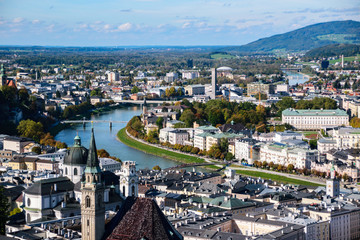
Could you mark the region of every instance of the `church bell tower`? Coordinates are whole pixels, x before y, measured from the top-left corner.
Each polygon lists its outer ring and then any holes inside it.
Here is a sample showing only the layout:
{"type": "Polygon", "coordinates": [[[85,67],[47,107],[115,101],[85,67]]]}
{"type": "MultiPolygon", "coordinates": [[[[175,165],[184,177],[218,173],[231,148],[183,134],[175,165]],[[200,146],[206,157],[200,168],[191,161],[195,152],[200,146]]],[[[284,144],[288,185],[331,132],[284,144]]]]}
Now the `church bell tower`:
{"type": "Polygon", "coordinates": [[[82,230],[82,240],[99,240],[103,237],[105,226],[105,215],[104,192],[104,181],[102,172],[100,168],[97,153],[94,135],[94,129],[92,128],[90,144],[87,161],[87,163],[83,177],[82,176],[81,187],[82,196],[81,203],[81,218],[82,222],[81,226],[82,230]]]}

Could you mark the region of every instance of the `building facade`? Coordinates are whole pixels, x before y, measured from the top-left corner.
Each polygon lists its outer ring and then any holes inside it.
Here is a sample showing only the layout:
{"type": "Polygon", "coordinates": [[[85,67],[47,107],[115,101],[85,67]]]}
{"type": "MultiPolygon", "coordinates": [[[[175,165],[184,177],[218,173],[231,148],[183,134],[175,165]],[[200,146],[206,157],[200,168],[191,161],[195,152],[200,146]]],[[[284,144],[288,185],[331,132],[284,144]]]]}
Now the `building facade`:
{"type": "Polygon", "coordinates": [[[322,110],[324,109],[316,110],[305,110],[291,109],[287,109],[282,112],[282,124],[289,124],[293,126],[298,129],[305,130],[319,130],[325,126],[331,127],[342,126],[349,126],[349,117],[345,111],[340,109],[328,110],[322,110]]]}

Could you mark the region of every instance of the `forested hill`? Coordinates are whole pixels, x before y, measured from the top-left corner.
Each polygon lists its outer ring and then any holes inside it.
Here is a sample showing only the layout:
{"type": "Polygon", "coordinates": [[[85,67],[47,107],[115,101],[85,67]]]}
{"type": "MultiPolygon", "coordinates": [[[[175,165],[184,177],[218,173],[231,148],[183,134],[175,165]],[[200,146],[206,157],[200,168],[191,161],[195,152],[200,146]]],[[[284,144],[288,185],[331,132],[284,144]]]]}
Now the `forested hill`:
{"type": "Polygon", "coordinates": [[[360,44],[360,22],[348,20],[349,21],[337,21],[314,24],[289,32],[257,40],[248,44],[236,47],[228,47],[222,50],[228,51],[251,52],[263,52],[286,51],[304,51],[323,46],[337,43],[360,44]]]}
{"type": "Polygon", "coordinates": [[[313,49],[309,51],[305,54],[305,57],[314,58],[318,58],[331,57],[336,56],[343,55],[346,57],[350,56],[354,56],[360,54],[360,45],[350,44],[332,44],[330,45],[329,45],[313,49]]]}

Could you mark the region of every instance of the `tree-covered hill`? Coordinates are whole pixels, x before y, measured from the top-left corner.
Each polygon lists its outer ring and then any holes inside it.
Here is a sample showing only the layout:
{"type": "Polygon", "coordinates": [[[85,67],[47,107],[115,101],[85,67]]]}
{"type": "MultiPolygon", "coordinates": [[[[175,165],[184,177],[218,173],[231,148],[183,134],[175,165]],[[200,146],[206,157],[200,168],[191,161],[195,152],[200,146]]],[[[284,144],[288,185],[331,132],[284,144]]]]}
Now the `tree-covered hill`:
{"type": "Polygon", "coordinates": [[[265,38],[240,46],[228,47],[221,50],[228,51],[251,52],[263,52],[286,51],[305,51],[327,45],[337,43],[360,44],[360,22],[348,20],[349,21],[336,21],[314,24],[289,32],[282,34],[280,34],[265,38]]]}
{"type": "Polygon", "coordinates": [[[332,45],[327,45],[322,47],[316,48],[309,51],[305,54],[305,57],[312,58],[324,58],[343,55],[346,57],[350,56],[354,56],[358,54],[360,54],[360,45],[352,44],[330,44],[332,45]]]}

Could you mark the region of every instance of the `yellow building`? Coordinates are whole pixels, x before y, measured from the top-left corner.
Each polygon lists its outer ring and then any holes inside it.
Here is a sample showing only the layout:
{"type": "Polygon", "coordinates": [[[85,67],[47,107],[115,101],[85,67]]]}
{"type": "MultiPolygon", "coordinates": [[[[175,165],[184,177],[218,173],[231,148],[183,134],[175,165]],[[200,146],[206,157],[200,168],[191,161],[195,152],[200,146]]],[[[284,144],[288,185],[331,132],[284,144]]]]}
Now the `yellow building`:
{"type": "Polygon", "coordinates": [[[24,162],[24,157],[21,155],[18,155],[14,156],[12,160],[11,160],[7,163],[7,167],[8,167],[14,170],[24,170],[26,167],[25,160],[24,162]]]}
{"type": "Polygon", "coordinates": [[[37,170],[36,166],[36,162],[38,159],[39,158],[29,157],[25,157],[24,160],[26,166],[26,170],[29,170],[33,171],[37,170]]]}

